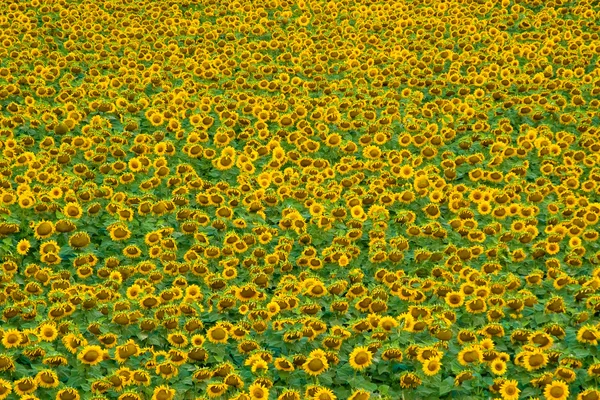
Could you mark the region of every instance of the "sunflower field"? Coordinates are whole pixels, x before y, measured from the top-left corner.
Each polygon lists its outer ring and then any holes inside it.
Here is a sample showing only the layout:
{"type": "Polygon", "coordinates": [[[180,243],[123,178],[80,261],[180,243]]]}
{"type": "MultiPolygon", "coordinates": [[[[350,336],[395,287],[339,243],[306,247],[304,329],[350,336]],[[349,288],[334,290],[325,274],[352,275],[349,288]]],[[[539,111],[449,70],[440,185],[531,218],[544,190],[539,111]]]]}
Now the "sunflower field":
{"type": "Polygon", "coordinates": [[[177,0],[0,0],[0,400],[358,400],[479,399],[600,400],[600,225],[600,3],[595,0],[177,0]]]}

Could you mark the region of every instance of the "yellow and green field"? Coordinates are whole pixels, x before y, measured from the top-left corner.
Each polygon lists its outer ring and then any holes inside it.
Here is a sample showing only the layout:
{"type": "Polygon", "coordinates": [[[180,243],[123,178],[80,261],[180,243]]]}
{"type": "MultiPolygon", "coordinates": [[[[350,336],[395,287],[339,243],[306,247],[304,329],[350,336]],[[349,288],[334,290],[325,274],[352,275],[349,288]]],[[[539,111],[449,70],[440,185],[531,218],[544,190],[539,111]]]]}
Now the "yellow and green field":
{"type": "Polygon", "coordinates": [[[0,400],[361,400],[478,399],[600,400],[600,250],[598,227],[600,208],[600,7],[599,1],[535,0],[357,0],[233,0],[132,1],[0,0],[0,400]]]}

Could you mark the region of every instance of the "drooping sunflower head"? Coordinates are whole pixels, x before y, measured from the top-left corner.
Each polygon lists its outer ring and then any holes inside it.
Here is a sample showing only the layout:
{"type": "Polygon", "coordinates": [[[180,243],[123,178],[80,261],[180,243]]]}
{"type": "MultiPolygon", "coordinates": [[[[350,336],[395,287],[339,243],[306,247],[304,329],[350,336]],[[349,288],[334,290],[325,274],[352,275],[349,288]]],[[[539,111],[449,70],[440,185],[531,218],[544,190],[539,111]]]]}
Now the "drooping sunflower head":
{"type": "Polygon", "coordinates": [[[35,224],[33,229],[35,238],[39,240],[44,239],[49,237],[54,233],[55,229],[54,224],[50,221],[43,220],[35,224]]]}

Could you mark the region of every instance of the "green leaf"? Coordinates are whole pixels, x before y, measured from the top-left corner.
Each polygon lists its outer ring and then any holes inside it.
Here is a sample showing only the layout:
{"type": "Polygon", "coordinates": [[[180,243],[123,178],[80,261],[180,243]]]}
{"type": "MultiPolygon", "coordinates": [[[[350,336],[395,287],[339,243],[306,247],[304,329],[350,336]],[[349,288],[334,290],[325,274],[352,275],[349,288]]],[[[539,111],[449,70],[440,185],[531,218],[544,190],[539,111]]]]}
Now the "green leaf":
{"type": "Polygon", "coordinates": [[[439,393],[440,395],[444,395],[451,392],[454,388],[454,378],[450,377],[448,377],[442,381],[439,387],[439,393]]]}

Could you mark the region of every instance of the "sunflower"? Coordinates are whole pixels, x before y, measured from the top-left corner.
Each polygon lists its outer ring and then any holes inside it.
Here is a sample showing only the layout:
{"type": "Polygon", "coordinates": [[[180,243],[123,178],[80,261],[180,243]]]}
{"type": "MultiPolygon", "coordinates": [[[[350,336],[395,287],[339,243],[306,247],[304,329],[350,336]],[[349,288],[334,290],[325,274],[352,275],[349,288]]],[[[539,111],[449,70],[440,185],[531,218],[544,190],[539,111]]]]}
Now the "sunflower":
{"type": "Polygon", "coordinates": [[[256,382],[251,385],[250,386],[248,390],[251,400],[264,400],[268,399],[269,395],[269,389],[264,386],[256,382]]]}
{"type": "Polygon", "coordinates": [[[116,346],[118,341],[118,336],[115,334],[111,333],[107,333],[98,337],[98,340],[103,344],[105,348],[112,348],[116,346]]]}
{"type": "Polygon", "coordinates": [[[35,379],[40,387],[47,388],[53,388],[59,385],[60,382],[56,373],[52,370],[47,369],[38,372],[35,379]]]}
{"type": "Polygon", "coordinates": [[[600,390],[594,389],[589,389],[585,390],[579,394],[576,400],[596,400],[600,399],[600,390]]]}
{"type": "Polygon", "coordinates": [[[451,291],[446,294],[445,299],[446,303],[451,307],[456,308],[462,306],[464,302],[464,295],[459,291],[451,291]]]}
{"type": "Polygon", "coordinates": [[[173,400],[175,396],[176,393],[175,389],[171,389],[171,388],[165,385],[161,385],[154,388],[153,395],[151,399],[152,400],[173,400]]]}
{"type": "Polygon", "coordinates": [[[231,373],[224,377],[223,381],[226,385],[240,389],[244,387],[244,383],[242,378],[237,374],[233,373],[231,373]]]}
{"type": "Polygon", "coordinates": [[[421,385],[422,381],[418,376],[413,373],[409,372],[404,372],[400,377],[400,386],[403,388],[415,388],[421,385]]]}
{"type": "Polygon", "coordinates": [[[300,400],[301,398],[300,394],[297,390],[291,389],[284,389],[284,390],[281,394],[277,399],[278,400],[300,400]]]}
{"type": "Polygon", "coordinates": [[[0,379],[0,400],[4,400],[5,399],[9,396],[12,391],[12,386],[10,382],[6,380],[2,379],[0,379]]]}
{"type": "Polygon", "coordinates": [[[131,232],[127,227],[126,225],[120,223],[111,226],[108,228],[109,234],[112,240],[115,241],[121,241],[129,239],[131,236],[131,232]]]}
{"type": "Polygon", "coordinates": [[[258,371],[262,372],[268,370],[268,363],[264,360],[260,358],[257,358],[251,365],[251,372],[255,373],[258,371]]]}
{"type": "Polygon", "coordinates": [[[496,359],[490,363],[490,368],[492,373],[496,375],[503,375],[506,373],[507,369],[507,363],[500,359],[496,359]]]}
{"type": "Polygon", "coordinates": [[[22,334],[19,330],[15,329],[9,329],[5,331],[2,337],[2,345],[7,349],[13,348],[19,346],[23,338],[22,334]]]}
{"type": "Polygon", "coordinates": [[[52,241],[48,241],[41,244],[39,250],[41,254],[54,253],[56,254],[60,252],[60,248],[57,243],[56,241],[50,240],[52,241]]]}
{"type": "Polygon", "coordinates": [[[96,365],[103,361],[105,355],[105,351],[99,346],[95,345],[89,345],[91,346],[86,346],[80,351],[78,355],[78,359],[83,363],[87,365],[96,365]]]}
{"type": "Polygon", "coordinates": [[[357,389],[352,392],[348,398],[348,400],[369,400],[370,398],[370,394],[368,391],[361,389],[357,389]]]}
{"type": "Polygon", "coordinates": [[[597,328],[593,325],[586,324],[578,330],[576,338],[578,342],[585,343],[595,346],[598,344],[598,339],[600,339],[600,333],[597,328]]]}
{"type": "Polygon", "coordinates": [[[357,347],[350,353],[349,358],[349,362],[351,366],[354,370],[364,370],[372,364],[372,359],[373,355],[372,354],[367,347],[361,346],[362,347],[357,347]]]}
{"type": "Polygon", "coordinates": [[[55,232],[55,228],[52,222],[50,221],[43,220],[35,224],[33,229],[34,233],[34,237],[39,240],[41,239],[45,239],[51,236],[55,232]]]}
{"type": "Polygon", "coordinates": [[[569,395],[569,388],[567,384],[561,380],[556,380],[545,386],[544,393],[546,400],[566,400],[569,395]]]}
{"type": "Polygon", "coordinates": [[[518,389],[518,382],[515,380],[506,380],[500,387],[500,393],[503,400],[518,400],[519,398],[520,389],[518,389]]]}
{"type": "Polygon", "coordinates": [[[481,350],[476,346],[467,346],[460,351],[458,355],[458,360],[461,365],[466,366],[472,363],[478,363],[482,361],[483,357],[481,350]]]}
{"type": "Polygon", "coordinates": [[[536,349],[537,350],[526,352],[522,361],[525,368],[530,372],[544,367],[548,362],[548,356],[541,351],[536,349]]]}
{"type": "Polygon", "coordinates": [[[214,326],[207,331],[206,335],[208,339],[211,343],[227,343],[228,338],[229,334],[227,330],[220,326],[214,326]]]}
{"type": "Polygon", "coordinates": [[[57,337],[58,335],[58,331],[55,325],[51,323],[45,323],[41,325],[38,327],[40,339],[44,341],[50,342],[54,341],[57,337]]]}
{"type": "Polygon", "coordinates": [[[142,255],[142,251],[141,250],[138,246],[134,245],[131,245],[127,246],[123,249],[122,254],[126,257],[132,259],[140,257],[142,255]]]}
{"type": "Polygon", "coordinates": [[[228,389],[228,385],[221,383],[210,383],[212,384],[208,384],[206,389],[207,395],[211,398],[218,397],[224,394],[228,389]]]}
{"type": "Polygon", "coordinates": [[[117,400],[142,400],[142,397],[136,392],[132,391],[128,391],[120,395],[117,400]]]}
{"type": "Polygon", "coordinates": [[[91,241],[89,234],[86,232],[77,232],[69,238],[69,244],[72,248],[79,249],[86,247],[91,241]]]}
{"type": "Polygon", "coordinates": [[[166,362],[160,363],[155,366],[155,374],[160,376],[164,379],[168,379],[178,375],[179,371],[177,367],[172,363],[172,362],[168,361],[166,362]]]}
{"type": "Polygon", "coordinates": [[[282,371],[290,372],[294,370],[295,368],[292,362],[286,358],[284,357],[279,357],[274,360],[274,364],[276,369],[282,371]]]}
{"type": "Polygon", "coordinates": [[[24,396],[28,394],[32,393],[37,390],[38,386],[37,382],[34,378],[30,377],[25,377],[15,381],[14,380],[13,387],[14,392],[20,396],[24,396]]]}
{"type": "Polygon", "coordinates": [[[328,360],[324,357],[309,357],[302,365],[303,370],[308,374],[312,376],[317,376],[319,375],[329,368],[328,360]]]}
{"type": "Polygon", "coordinates": [[[423,372],[428,376],[433,376],[437,374],[440,370],[442,365],[439,357],[433,357],[426,360],[425,361],[422,365],[423,372]]]}
{"type": "Polygon", "coordinates": [[[52,252],[48,252],[41,255],[40,261],[43,263],[50,265],[55,265],[59,264],[62,260],[62,258],[56,253],[52,252]]]}
{"type": "Polygon", "coordinates": [[[63,211],[64,215],[70,218],[77,219],[79,219],[82,215],[82,210],[81,206],[77,203],[73,202],[69,202],[64,206],[63,211]]]}
{"type": "Polygon", "coordinates": [[[312,399],[315,400],[336,400],[337,398],[332,390],[331,390],[327,388],[321,388],[317,390],[312,399]]]}
{"type": "Polygon", "coordinates": [[[26,255],[31,247],[31,244],[29,240],[25,239],[21,239],[17,244],[17,253],[22,255],[26,255]]]}

